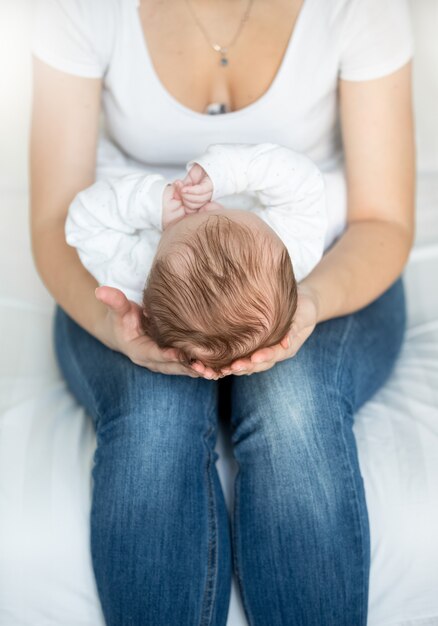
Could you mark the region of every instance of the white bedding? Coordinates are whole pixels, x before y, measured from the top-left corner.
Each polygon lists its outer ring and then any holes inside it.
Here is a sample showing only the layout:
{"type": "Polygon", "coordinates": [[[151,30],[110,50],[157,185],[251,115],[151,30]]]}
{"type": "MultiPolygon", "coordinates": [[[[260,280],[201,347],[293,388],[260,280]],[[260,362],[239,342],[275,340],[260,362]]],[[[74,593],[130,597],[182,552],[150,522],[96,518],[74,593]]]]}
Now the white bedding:
{"type": "MultiPolygon", "coordinates": [[[[0,327],[3,331],[0,340],[0,626],[103,626],[88,548],[88,515],[90,503],[90,472],[95,441],[91,422],[67,391],[57,369],[51,346],[52,303],[37,277],[29,251],[25,192],[0,194],[0,327]]],[[[417,243],[405,274],[408,291],[409,328],[403,350],[391,379],[358,413],[355,428],[369,506],[372,538],[372,557],[369,626],[438,626],[438,335],[438,175],[423,175],[418,193],[420,207],[417,243]]],[[[228,443],[221,437],[219,443],[220,458],[218,465],[227,500],[231,504],[234,469],[228,443]]],[[[228,626],[246,625],[234,585],[228,626]]]]}

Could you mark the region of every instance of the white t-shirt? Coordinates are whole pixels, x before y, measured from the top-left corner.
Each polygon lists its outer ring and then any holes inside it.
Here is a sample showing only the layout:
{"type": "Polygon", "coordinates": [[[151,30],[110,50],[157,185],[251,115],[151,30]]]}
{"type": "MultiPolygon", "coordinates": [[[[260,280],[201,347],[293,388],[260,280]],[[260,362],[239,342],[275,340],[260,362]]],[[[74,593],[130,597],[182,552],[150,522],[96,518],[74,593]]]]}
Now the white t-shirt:
{"type": "Polygon", "coordinates": [[[172,178],[184,174],[184,166],[194,155],[203,153],[210,143],[254,143],[273,142],[305,154],[317,164],[325,176],[329,222],[326,241],[326,249],[344,229],[346,221],[346,199],[338,105],[338,79],[361,81],[377,78],[397,70],[412,58],[413,41],[407,0],[305,0],[278,71],[266,92],[253,103],[237,111],[216,115],[203,114],[189,109],[174,98],[162,84],[151,61],[138,10],[139,0],[37,0],[32,43],[33,54],[53,67],[72,74],[103,79],[102,103],[105,122],[98,153],[98,176],[114,163],[124,162],[172,178]]]}
{"type": "MultiPolygon", "coordinates": [[[[278,144],[211,144],[203,154],[196,157],[185,165],[188,172],[194,163],[201,164],[213,183],[212,201],[243,192],[254,194],[254,206],[250,209],[263,219],[282,240],[290,255],[296,280],[301,281],[319,262],[323,254],[327,223],[326,203],[323,178],[320,171],[310,159],[278,144]]],[[[160,174],[147,174],[138,170],[128,174],[104,177],[76,195],[69,207],[65,228],[67,243],[75,247],[83,264],[101,285],[108,285],[121,289],[129,299],[141,304],[143,288],[150,270],[162,230],[163,192],[168,180],[160,174]]]]}

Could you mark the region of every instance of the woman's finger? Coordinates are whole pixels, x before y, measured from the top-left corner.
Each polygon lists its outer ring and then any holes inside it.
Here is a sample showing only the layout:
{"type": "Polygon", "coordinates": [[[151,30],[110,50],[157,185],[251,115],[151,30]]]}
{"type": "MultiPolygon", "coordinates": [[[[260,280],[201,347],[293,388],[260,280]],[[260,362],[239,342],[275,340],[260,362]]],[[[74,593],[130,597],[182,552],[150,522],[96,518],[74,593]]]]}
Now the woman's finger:
{"type": "Polygon", "coordinates": [[[230,368],[232,372],[233,374],[242,370],[251,368],[252,364],[250,360],[248,359],[242,360],[244,359],[239,359],[230,364],[230,368]]]}
{"type": "MultiPolygon", "coordinates": [[[[173,363],[157,363],[152,370],[153,371],[161,373],[168,375],[183,375],[188,376],[194,378],[199,378],[200,375],[192,371],[188,368],[184,368],[183,366],[173,363]]],[[[151,370],[151,367],[146,364],[144,366],[151,370]]],[[[139,364],[143,366],[140,362],[139,364]]]]}
{"type": "Polygon", "coordinates": [[[220,377],[213,369],[205,365],[199,361],[196,361],[192,363],[190,367],[197,372],[202,376],[206,378],[211,379],[220,377]]]}
{"type": "Polygon", "coordinates": [[[176,349],[172,348],[167,348],[163,349],[158,346],[156,342],[147,335],[143,334],[138,336],[131,341],[131,345],[136,354],[141,359],[143,355],[147,355],[147,360],[154,362],[165,363],[173,363],[180,365],[176,349]]]}
{"type": "Polygon", "coordinates": [[[177,358],[176,350],[172,348],[160,349],[154,341],[145,335],[138,337],[131,342],[130,358],[136,364],[156,372],[160,372],[165,374],[182,375],[187,375],[195,378],[200,377],[200,374],[181,364],[177,358]]]}
{"type": "Polygon", "coordinates": [[[290,333],[289,333],[280,341],[280,345],[286,350],[290,347],[290,333]]]}
{"type": "Polygon", "coordinates": [[[260,363],[254,364],[250,367],[246,367],[239,371],[232,371],[231,373],[236,376],[243,376],[261,372],[265,371],[271,368],[275,365],[276,361],[274,359],[269,361],[262,362],[260,363]]]}
{"type": "Polygon", "coordinates": [[[122,316],[131,310],[131,305],[129,301],[121,290],[107,286],[102,286],[95,289],[95,294],[96,298],[108,307],[112,311],[118,315],[122,316]]]}
{"type": "Polygon", "coordinates": [[[266,347],[259,350],[258,350],[251,355],[250,360],[253,363],[259,363],[271,360],[273,358],[274,354],[274,350],[270,347],[266,347]]]}
{"type": "Polygon", "coordinates": [[[177,349],[173,348],[165,348],[160,350],[164,358],[170,361],[172,361],[179,362],[177,349]]]}

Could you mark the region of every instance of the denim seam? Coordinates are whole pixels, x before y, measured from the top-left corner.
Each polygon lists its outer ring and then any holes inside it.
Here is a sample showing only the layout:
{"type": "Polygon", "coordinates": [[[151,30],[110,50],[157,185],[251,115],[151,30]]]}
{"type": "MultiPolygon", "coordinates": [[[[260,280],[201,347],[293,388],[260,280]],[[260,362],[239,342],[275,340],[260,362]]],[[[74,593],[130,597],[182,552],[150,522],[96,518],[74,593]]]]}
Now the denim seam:
{"type": "MultiPolygon", "coordinates": [[[[233,560],[234,570],[238,583],[242,602],[244,610],[249,626],[252,626],[254,623],[245,594],[242,575],[241,574],[239,566],[239,560],[237,556],[238,548],[238,534],[236,520],[238,516],[239,508],[239,500],[240,490],[238,486],[240,484],[238,478],[238,474],[235,479],[233,516],[232,517],[231,529],[233,553],[233,560]]],[[[240,474],[240,464],[237,472],[240,474]]]]}
{"type": "MultiPolygon", "coordinates": [[[[361,547],[361,567],[362,587],[360,593],[360,608],[359,606],[358,624],[361,624],[365,618],[367,613],[365,610],[366,592],[365,567],[365,545],[364,530],[361,519],[359,502],[355,487],[354,474],[349,457],[347,443],[345,439],[343,425],[340,423],[340,428],[345,454],[344,470],[349,474],[350,482],[350,492],[353,496],[354,504],[355,502],[357,528],[359,529],[359,533],[355,532],[356,539],[360,541],[361,547]]],[[[341,371],[341,366],[347,345],[347,340],[350,335],[354,322],[353,314],[348,317],[347,324],[342,335],[337,367],[335,373],[336,389],[340,389],[341,371]]],[[[343,417],[342,411],[339,411],[339,416],[342,421],[343,417]]]]}
{"type": "Polygon", "coordinates": [[[214,431],[215,425],[211,424],[207,432],[204,436],[204,443],[208,450],[206,470],[208,501],[208,528],[209,532],[208,547],[207,579],[201,611],[200,626],[208,626],[211,624],[214,601],[213,593],[217,586],[218,553],[217,544],[218,522],[216,512],[213,481],[211,473],[212,469],[213,452],[207,442],[214,431]]]}

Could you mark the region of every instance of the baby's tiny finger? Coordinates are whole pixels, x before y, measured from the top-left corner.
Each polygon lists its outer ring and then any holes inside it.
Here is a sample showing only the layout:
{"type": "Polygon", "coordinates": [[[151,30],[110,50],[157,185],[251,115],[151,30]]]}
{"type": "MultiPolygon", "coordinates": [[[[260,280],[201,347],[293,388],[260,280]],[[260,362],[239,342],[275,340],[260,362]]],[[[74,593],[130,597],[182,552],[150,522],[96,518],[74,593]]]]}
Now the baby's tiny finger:
{"type": "Polygon", "coordinates": [[[193,207],[195,206],[199,207],[203,205],[203,201],[198,198],[188,198],[185,196],[183,196],[183,202],[185,206],[193,207]]]}
{"type": "Polygon", "coordinates": [[[187,185],[183,186],[181,190],[182,190],[183,193],[193,193],[197,195],[198,195],[202,193],[207,193],[212,188],[211,183],[210,181],[206,180],[206,181],[193,185],[187,185]]]}
{"type": "Polygon", "coordinates": [[[184,202],[195,202],[204,204],[208,202],[211,196],[211,192],[207,192],[207,193],[200,194],[196,194],[184,193],[182,195],[184,202]]]}

